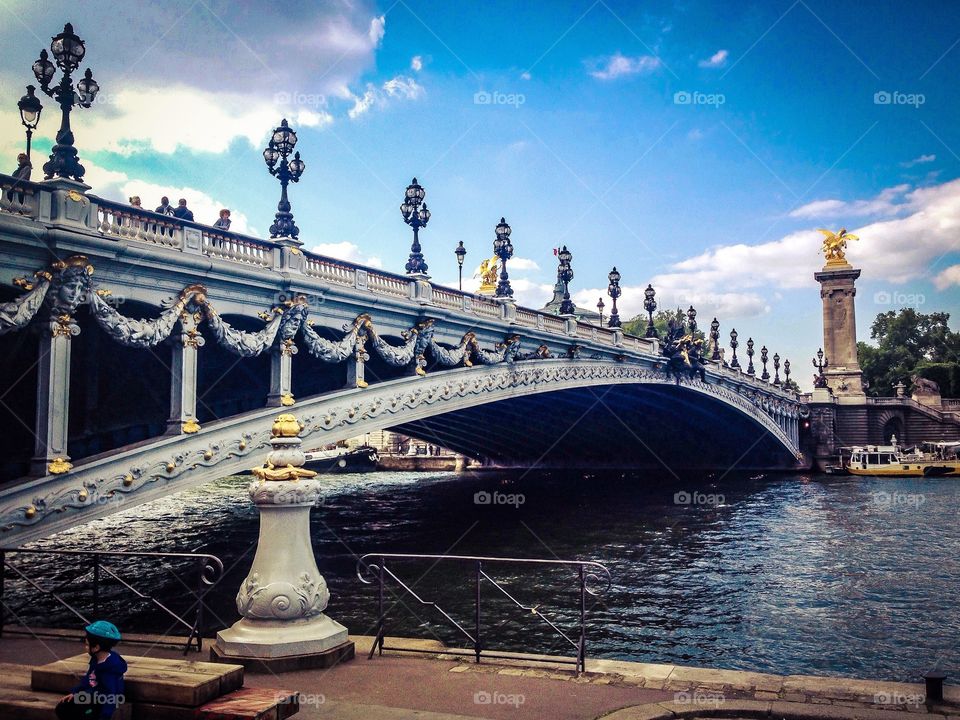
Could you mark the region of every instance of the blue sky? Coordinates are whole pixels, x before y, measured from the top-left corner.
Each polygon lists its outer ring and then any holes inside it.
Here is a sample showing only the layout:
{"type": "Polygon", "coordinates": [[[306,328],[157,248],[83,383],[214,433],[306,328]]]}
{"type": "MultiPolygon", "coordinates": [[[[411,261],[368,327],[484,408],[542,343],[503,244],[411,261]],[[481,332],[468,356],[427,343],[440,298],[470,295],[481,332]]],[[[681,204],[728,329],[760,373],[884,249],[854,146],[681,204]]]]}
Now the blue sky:
{"type": "MultiPolygon", "coordinates": [[[[424,184],[433,216],[421,239],[435,281],[456,284],[455,245],[463,239],[470,271],[491,251],[494,226],[502,214],[511,223],[517,258],[512,274],[522,302],[537,306],[547,301],[556,270],[551,248],[566,243],[574,254],[575,299],[593,307],[613,264],[623,273],[623,315],[639,312],[643,286],[652,281],[666,304],[696,304],[702,319],[718,315],[724,334],[732,327],[792,360],[801,384],[809,380],[809,359],[821,343],[819,295],[812,274],[822,264],[816,227],[847,228],[861,236],[848,255],[863,272],[857,297],[859,333],[864,340],[876,312],[912,304],[924,311],[960,311],[960,96],[954,88],[960,67],[960,15],[941,2],[616,2],[522,3],[342,2],[236,3],[193,0],[116,5],[100,0],[74,3],[70,10],[18,0],[2,0],[0,87],[9,101],[0,118],[8,165],[23,141],[14,106],[39,51],[68,19],[87,42],[87,60],[102,88],[102,103],[75,115],[75,135],[94,192],[117,199],[136,193],[154,205],[162,192],[189,197],[199,220],[212,222],[220,205],[232,208],[239,228],[265,237],[279,191],[259,156],[269,130],[285,116],[298,128],[307,173],[290,194],[305,246],[401,272],[411,239],[397,208],[413,174],[424,184]]],[[[51,101],[46,101],[37,152],[46,152],[56,125],[51,101]]]]}

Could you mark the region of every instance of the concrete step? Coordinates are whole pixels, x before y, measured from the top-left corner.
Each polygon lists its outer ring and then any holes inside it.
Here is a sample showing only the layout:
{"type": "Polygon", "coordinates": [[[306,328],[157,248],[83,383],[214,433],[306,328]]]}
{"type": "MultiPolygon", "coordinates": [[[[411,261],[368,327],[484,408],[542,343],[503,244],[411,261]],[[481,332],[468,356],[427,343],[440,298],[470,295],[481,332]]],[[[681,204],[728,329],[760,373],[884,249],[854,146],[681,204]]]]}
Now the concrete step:
{"type": "MultiPolygon", "coordinates": [[[[124,677],[125,693],[130,703],[158,703],[195,708],[242,687],[243,683],[243,668],[237,665],[164,659],[147,657],[125,656],[129,668],[124,677]]],[[[76,685],[78,679],[88,669],[89,655],[81,654],[62,660],[33,668],[30,686],[33,690],[64,693],[76,685]]]]}

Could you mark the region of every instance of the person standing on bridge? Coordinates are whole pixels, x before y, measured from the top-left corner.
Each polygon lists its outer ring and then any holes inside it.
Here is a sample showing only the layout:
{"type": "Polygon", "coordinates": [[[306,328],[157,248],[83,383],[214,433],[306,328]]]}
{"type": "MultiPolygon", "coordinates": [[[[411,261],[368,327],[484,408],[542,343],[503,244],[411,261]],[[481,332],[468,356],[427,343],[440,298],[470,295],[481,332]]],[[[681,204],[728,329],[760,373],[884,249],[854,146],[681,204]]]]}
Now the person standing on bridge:
{"type": "Polygon", "coordinates": [[[127,663],[112,648],[121,638],[119,630],[110,622],[98,620],[85,627],[84,643],[90,658],[88,670],[82,677],[80,683],[56,705],[56,715],[59,720],[98,720],[112,717],[118,705],[125,703],[123,676],[127,669],[127,663]]]}
{"type": "Polygon", "coordinates": [[[161,199],[161,203],[159,207],[156,208],[155,212],[164,215],[174,215],[174,208],[170,205],[168,197],[164,196],[161,199]]]}
{"type": "Polygon", "coordinates": [[[178,207],[174,209],[173,214],[176,218],[192,221],[194,220],[194,216],[191,210],[187,209],[187,199],[181,198],[178,203],[178,207]]]}
{"type": "Polygon", "coordinates": [[[230,210],[225,208],[220,211],[218,220],[214,223],[213,227],[222,230],[229,230],[231,221],[230,218],[230,210]]]}

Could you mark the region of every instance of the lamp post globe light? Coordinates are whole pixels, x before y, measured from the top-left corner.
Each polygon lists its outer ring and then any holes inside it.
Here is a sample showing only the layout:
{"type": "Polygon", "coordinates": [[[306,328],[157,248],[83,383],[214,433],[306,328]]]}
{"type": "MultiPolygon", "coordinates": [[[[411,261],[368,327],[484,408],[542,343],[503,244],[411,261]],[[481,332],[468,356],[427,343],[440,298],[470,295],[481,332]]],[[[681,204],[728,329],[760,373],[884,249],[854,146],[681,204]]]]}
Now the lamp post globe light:
{"type": "Polygon", "coordinates": [[[753,360],[754,352],[754,342],[752,338],[749,338],[747,342],[747,347],[748,363],[747,374],[751,375],[755,375],[755,370],[753,360]]]}
{"type": "Polygon", "coordinates": [[[787,388],[790,388],[790,383],[791,365],[789,359],[785,359],[784,364],[785,383],[784,383],[787,388]]]}
{"type": "Polygon", "coordinates": [[[462,278],[464,259],[467,252],[464,246],[463,241],[459,241],[457,248],[454,251],[457,258],[459,274],[459,289],[462,293],[462,278]]]}
{"type": "Polygon", "coordinates": [[[42,106],[39,99],[34,95],[36,88],[32,85],[26,85],[27,94],[22,97],[18,102],[18,107],[22,123],[26,129],[26,154],[29,160],[31,154],[31,143],[33,131],[37,128],[42,110],[42,106]]]}
{"type": "Polygon", "coordinates": [[[409,258],[405,266],[406,272],[411,275],[426,275],[428,268],[423,256],[418,234],[420,228],[426,227],[431,215],[424,200],[425,196],[425,190],[414,177],[406,189],[403,203],[400,208],[405,223],[413,229],[414,237],[409,258]]]}
{"type": "Polygon", "coordinates": [[[719,322],[716,317],[715,317],[710,324],[710,337],[712,348],[712,360],[717,362],[721,361],[719,342],[719,322]]]}
{"type": "MultiPolygon", "coordinates": [[[[70,122],[70,113],[75,104],[85,108],[91,107],[100,89],[89,68],[74,89],[71,74],[77,69],[85,54],[85,43],[74,33],[72,24],[66,23],[62,32],[51,39],[50,50],[62,75],[60,82],[54,86],[50,85],[56,69],[46,50],[42,49],[38,60],[33,64],[32,69],[42,91],[59,103],[61,110],[61,125],[56,135],[56,141],[49,159],[43,166],[44,177],[49,180],[55,177],[72,178],[81,182],[86,169],[79,163],[70,122]]],[[[21,107],[22,120],[27,123],[21,107]]],[[[33,94],[28,86],[28,96],[33,94]]],[[[40,119],[38,108],[36,118],[40,119]]]]}
{"type": "Polygon", "coordinates": [[[730,346],[732,350],[732,357],[730,367],[736,369],[740,369],[740,364],[738,360],[736,352],[738,345],[738,334],[735,328],[730,331],[730,346]]]}
{"type": "Polygon", "coordinates": [[[513,292],[507,271],[507,261],[513,256],[514,249],[509,237],[513,231],[502,216],[495,229],[495,238],[493,244],[494,254],[501,260],[501,271],[499,281],[496,288],[495,297],[501,299],[512,299],[513,292]]]}
{"type": "Polygon", "coordinates": [[[563,300],[560,307],[559,315],[575,315],[575,307],[570,298],[569,285],[574,276],[571,263],[572,259],[572,254],[564,244],[558,255],[559,261],[558,276],[564,285],[564,293],[563,300]]]}
{"type": "Polygon", "coordinates": [[[293,160],[288,161],[289,156],[296,146],[297,138],[295,131],[289,127],[287,120],[283,119],[280,125],[273,132],[269,142],[263,153],[264,160],[271,175],[277,177],[281,185],[281,198],[278,204],[274,222],[269,229],[271,238],[286,237],[296,240],[300,230],[295,224],[287,192],[288,182],[298,182],[305,169],[305,164],[300,158],[299,152],[295,152],[293,160]]]}
{"type": "Polygon", "coordinates": [[[603,313],[605,306],[604,302],[602,297],[600,297],[597,302],[597,306],[599,317],[599,326],[602,327],[603,325],[603,313]]]}
{"type": "Polygon", "coordinates": [[[773,354],[773,363],[775,372],[773,384],[776,386],[780,386],[782,384],[779,373],[780,363],[780,357],[778,353],[773,354]]]}
{"type": "Polygon", "coordinates": [[[657,304],[655,298],[656,292],[650,283],[644,292],[644,308],[648,313],[648,323],[645,335],[648,338],[658,338],[659,336],[653,322],[653,313],[657,308],[657,304]]]}
{"type": "Polygon", "coordinates": [[[697,313],[696,309],[691,305],[687,312],[689,331],[692,334],[697,331],[697,325],[696,321],[697,313]]]}
{"type": "Polygon", "coordinates": [[[621,279],[621,275],[614,266],[611,271],[608,275],[608,294],[612,299],[613,302],[608,327],[621,327],[621,323],[617,307],[617,299],[623,294],[619,284],[621,279]]]}
{"type": "Polygon", "coordinates": [[[762,366],[761,380],[766,381],[770,381],[770,375],[767,369],[768,355],[768,350],[766,346],[762,346],[760,351],[762,366]]]}

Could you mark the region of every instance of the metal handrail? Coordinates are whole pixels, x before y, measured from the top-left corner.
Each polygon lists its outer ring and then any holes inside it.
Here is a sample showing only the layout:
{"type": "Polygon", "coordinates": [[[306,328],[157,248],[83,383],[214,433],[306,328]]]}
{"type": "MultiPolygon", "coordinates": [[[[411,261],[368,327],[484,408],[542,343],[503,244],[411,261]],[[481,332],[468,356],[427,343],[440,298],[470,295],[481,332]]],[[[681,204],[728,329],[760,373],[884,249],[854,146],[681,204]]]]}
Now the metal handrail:
{"type": "MultiPolygon", "coordinates": [[[[387,577],[391,578],[408,594],[424,605],[434,608],[472,644],[475,661],[479,664],[482,654],[494,658],[511,657],[485,651],[481,637],[481,581],[485,579],[524,612],[536,615],[577,651],[576,661],[555,658],[537,661],[575,664],[577,673],[585,672],[586,644],[586,595],[598,597],[608,590],[612,581],[609,569],[597,562],[589,561],[422,554],[386,553],[368,553],[359,558],[357,564],[357,577],[364,584],[378,584],[378,616],[377,633],[368,656],[370,660],[375,652],[381,656],[384,651],[386,611],[384,605],[385,586],[387,577]],[[577,568],[579,589],[579,637],[574,640],[542,612],[540,605],[526,605],[516,598],[484,569],[484,563],[496,563],[522,565],[563,566],[577,568]],[[430,560],[474,563],[475,583],[474,632],[470,632],[435,602],[426,600],[386,566],[386,560],[430,560]],[[606,580],[602,588],[589,585],[606,580]]],[[[420,649],[388,647],[387,651],[426,652],[420,649]]],[[[453,651],[445,654],[461,654],[453,651]]]]}
{"type": "Polygon", "coordinates": [[[224,570],[223,563],[218,557],[208,554],[111,551],[56,550],[37,549],[0,548],[0,638],[3,631],[7,610],[16,617],[19,609],[35,601],[33,597],[14,607],[9,607],[5,599],[6,570],[10,570],[41,594],[50,596],[86,625],[91,620],[60,596],[60,591],[75,581],[93,573],[92,597],[93,615],[99,617],[101,573],[104,573],[142,600],[150,602],[189,631],[184,648],[184,655],[188,653],[195,639],[197,652],[202,651],[202,639],[204,628],[204,596],[222,577],[224,570]],[[129,557],[169,559],[189,559],[196,563],[196,612],[192,622],[179,615],[151,595],[142,592],[128,582],[102,561],[103,557],[129,557]],[[11,554],[73,556],[90,558],[90,565],[73,574],[52,588],[45,587],[27,575],[7,558],[11,554]]]}

